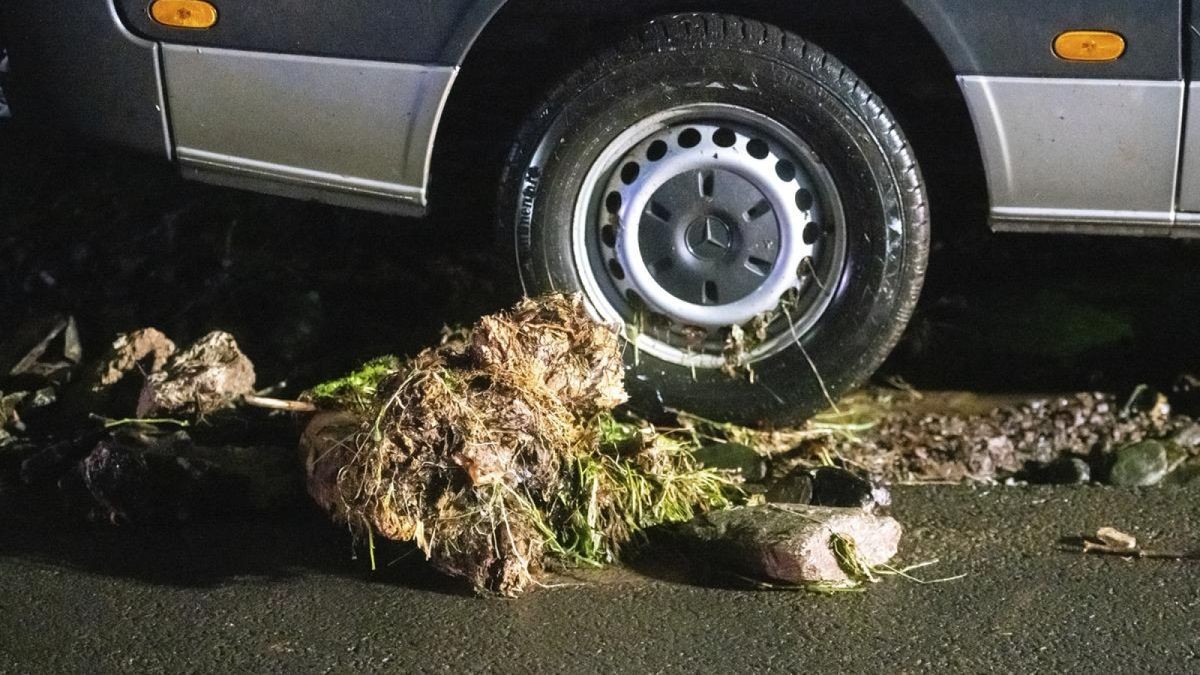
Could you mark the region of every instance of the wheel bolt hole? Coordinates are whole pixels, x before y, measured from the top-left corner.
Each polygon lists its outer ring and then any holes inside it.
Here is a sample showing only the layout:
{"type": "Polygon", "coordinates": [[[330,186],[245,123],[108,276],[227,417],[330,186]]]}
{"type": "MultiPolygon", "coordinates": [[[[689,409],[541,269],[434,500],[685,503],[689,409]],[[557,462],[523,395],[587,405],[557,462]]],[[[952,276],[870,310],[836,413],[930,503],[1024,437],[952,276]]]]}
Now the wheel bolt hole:
{"type": "Polygon", "coordinates": [[[819,239],[822,233],[822,227],[816,223],[810,222],[804,227],[803,234],[803,240],[805,244],[812,245],[819,239]]]}
{"type": "Polygon", "coordinates": [[[620,209],[622,204],[622,198],[620,194],[614,191],[609,193],[605,201],[605,205],[608,212],[615,215],[620,209]]]}
{"type": "Polygon", "coordinates": [[[769,147],[767,143],[760,139],[751,139],[747,145],[747,152],[753,158],[761,160],[766,158],[769,153],[769,147]]]}
{"type": "Polygon", "coordinates": [[[736,142],[736,134],[730,129],[722,127],[717,129],[713,134],[713,141],[718,147],[728,148],[733,146],[736,142]]]}
{"type": "Polygon", "coordinates": [[[651,143],[647,149],[646,156],[648,160],[653,162],[661,160],[666,154],[668,150],[667,144],[661,140],[656,140],[651,143]]]}
{"type": "Polygon", "coordinates": [[[777,174],[780,179],[786,182],[790,182],[796,178],[796,166],[790,161],[785,159],[778,161],[775,168],[777,174]]]}
{"type": "Polygon", "coordinates": [[[702,139],[702,135],[697,129],[689,127],[681,132],[678,137],[679,145],[684,148],[692,148],[698,146],[702,139]]]}
{"type": "Polygon", "coordinates": [[[610,272],[615,279],[619,281],[623,281],[626,275],[624,270],[620,263],[614,259],[609,260],[609,268],[610,272]]]}
{"type": "Polygon", "coordinates": [[[815,271],[811,257],[805,256],[800,262],[797,268],[797,278],[804,279],[811,273],[815,271]]]}
{"type": "Polygon", "coordinates": [[[616,244],[616,229],[611,225],[604,225],[601,230],[601,240],[606,247],[613,248],[616,244]]]}
{"type": "Polygon", "coordinates": [[[799,210],[807,212],[811,210],[815,201],[812,194],[809,190],[801,188],[803,189],[798,190],[795,197],[796,203],[799,210]]]}
{"type": "Polygon", "coordinates": [[[630,162],[625,164],[621,171],[621,179],[624,184],[630,185],[636,180],[640,173],[640,166],[635,162],[630,162]]]}

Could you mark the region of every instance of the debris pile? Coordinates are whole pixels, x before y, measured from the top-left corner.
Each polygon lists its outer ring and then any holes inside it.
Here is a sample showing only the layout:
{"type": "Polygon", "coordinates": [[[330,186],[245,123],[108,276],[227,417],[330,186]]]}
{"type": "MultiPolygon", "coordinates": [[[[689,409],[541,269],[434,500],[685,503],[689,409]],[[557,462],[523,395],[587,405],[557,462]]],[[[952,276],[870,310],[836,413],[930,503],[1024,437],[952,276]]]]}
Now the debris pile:
{"type": "Polygon", "coordinates": [[[404,362],[375,361],[349,378],[314,391],[313,400],[354,414],[359,422],[348,430],[345,416],[318,416],[305,434],[304,451],[310,495],[361,536],[415,542],[438,570],[467,579],[477,591],[516,597],[535,583],[548,555],[569,562],[607,562],[639,531],[655,524],[688,520],[699,512],[728,506],[739,481],[729,472],[698,467],[684,442],[642,426],[615,421],[610,411],[625,400],[622,357],[616,332],[591,321],[578,297],[553,296],[520,302],[512,311],[482,318],[469,332],[404,362]]]}
{"type": "Polygon", "coordinates": [[[855,435],[836,434],[804,440],[790,454],[803,460],[828,455],[890,482],[994,482],[1013,478],[1032,482],[1083,483],[1093,481],[1132,485],[1126,466],[1114,467],[1128,448],[1147,440],[1162,441],[1170,458],[1152,461],[1158,480],[1190,455],[1193,462],[1200,461],[1200,435],[1192,418],[1174,413],[1164,397],[1141,390],[1124,402],[1109,394],[1083,393],[993,405],[984,411],[974,409],[980,401],[943,406],[940,402],[911,406],[912,401],[878,401],[875,423],[855,435]]]}
{"type": "Polygon", "coordinates": [[[207,516],[235,517],[296,506],[304,490],[293,452],[280,445],[259,444],[246,438],[245,421],[225,412],[254,391],[254,367],[230,334],[213,331],[179,352],[168,337],[153,327],[119,335],[104,356],[85,368],[74,320],[66,316],[30,321],[16,331],[0,364],[0,386],[17,392],[0,396],[0,450],[0,494],[26,499],[32,512],[43,497],[56,495],[69,516],[111,523],[171,523],[207,516]],[[200,439],[220,435],[226,422],[236,422],[241,438],[207,445],[200,439]]]}

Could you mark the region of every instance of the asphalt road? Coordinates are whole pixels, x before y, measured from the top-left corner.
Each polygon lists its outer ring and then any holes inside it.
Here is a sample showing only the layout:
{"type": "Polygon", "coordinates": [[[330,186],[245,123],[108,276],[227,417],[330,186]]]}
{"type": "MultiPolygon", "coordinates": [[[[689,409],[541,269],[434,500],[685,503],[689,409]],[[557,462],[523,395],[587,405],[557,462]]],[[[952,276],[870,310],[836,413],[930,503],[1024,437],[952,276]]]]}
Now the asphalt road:
{"type": "Polygon", "coordinates": [[[1200,672],[1200,562],[1085,557],[1055,550],[1059,539],[1115,525],[1161,547],[1200,547],[1200,486],[1170,490],[1134,492],[1109,489],[924,487],[898,490],[895,513],[908,527],[901,562],[941,559],[925,576],[968,574],[960,581],[925,586],[890,578],[862,593],[830,595],[731,588],[685,570],[689,563],[665,551],[633,567],[566,577],[517,601],[477,599],[426,570],[416,555],[398,560],[373,576],[351,557],[345,534],[311,519],[146,531],[0,526],[0,672],[342,672],[363,670],[572,672],[581,671],[672,672],[770,670],[790,672],[1200,672]]]}

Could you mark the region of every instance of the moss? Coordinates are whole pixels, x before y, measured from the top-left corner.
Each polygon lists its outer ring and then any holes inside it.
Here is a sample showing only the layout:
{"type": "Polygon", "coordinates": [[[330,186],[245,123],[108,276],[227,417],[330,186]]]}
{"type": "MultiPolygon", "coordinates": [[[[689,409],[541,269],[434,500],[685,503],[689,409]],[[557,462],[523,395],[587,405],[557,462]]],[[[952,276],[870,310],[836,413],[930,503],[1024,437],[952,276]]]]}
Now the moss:
{"type": "Polygon", "coordinates": [[[371,406],[379,387],[385,380],[399,371],[401,366],[401,360],[394,356],[384,356],[370,360],[359,368],[346,376],[317,385],[307,392],[306,397],[321,408],[357,412],[364,412],[371,406]]]}

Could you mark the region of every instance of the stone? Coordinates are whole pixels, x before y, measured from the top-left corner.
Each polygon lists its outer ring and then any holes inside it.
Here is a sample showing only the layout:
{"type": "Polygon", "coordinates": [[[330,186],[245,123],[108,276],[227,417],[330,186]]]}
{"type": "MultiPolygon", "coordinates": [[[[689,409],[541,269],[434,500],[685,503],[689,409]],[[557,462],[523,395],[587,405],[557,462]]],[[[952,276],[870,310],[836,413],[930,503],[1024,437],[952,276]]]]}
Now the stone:
{"type": "Polygon", "coordinates": [[[1196,423],[1184,428],[1173,434],[1170,440],[1183,449],[1190,452],[1200,450],[1200,423],[1196,423]]]}
{"type": "Polygon", "coordinates": [[[848,470],[835,467],[820,467],[813,470],[813,492],[811,504],[817,506],[844,508],[858,508],[871,510],[878,506],[890,506],[890,493],[884,488],[875,484],[866,478],[848,470]]]}
{"type": "Polygon", "coordinates": [[[1080,457],[1074,456],[1063,456],[1050,462],[1033,464],[1019,477],[1033,484],[1050,485],[1077,485],[1091,482],[1092,474],[1090,465],[1080,457]]]}
{"type": "Polygon", "coordinates": [[[242,396],[253,393],[256,378],[253,363],[240,350],[233,336],[224,332],[216,331],[199,339],[185,350],[172,356],[163,369],[148,376],[139,396],[136,415],[141,418],[162,415],[178,415],[202,417],[233,404],[242,396]]]}
{"type": "Polygon", "coordinates": [[[115,436],[102,439],[69,471],[58,480],[58,488],[69,510],[96,520],[113,523],[160,524],[200,519],[233,518],[297,508],[304,503],[303,480],[292,449],[273,446],[195,446],[184,433],[166,436],[146,446],[115,436]]]}
{"type": "Polygon", "coordinates": [[[767,472],[767,464],[765,459],[752,448],[742,444],[729,442],[704,446],[694,452],[694,458],[707,468],[723,470],[738,470],[745,481],[752,483],[758,483],[765,479],[767,472]]]}
{"type": "Polygon", "coordinates": [[[857,508],[873,511],[876,507],[891,505],[890,491],[855,473],[838,467],[819,467],[815,469],[799,469],[771,484],[765,495],[767,503],[796,504],[842,508],[857,508]]]}
{"type": "Polygon", "coordinates": [[[711,561],[739,575],[772,583],[795,585],[824,583],[841,584],[855,581],[841,565],[830,544],[835,534],[853,541],[862,562],[869,567],[888,563],[896,554],[902,534],[901,524],[891,517],[870,514],[859,508],[836,508],[790,505],[767,504],[706,513],[679,527],[677,531],[685,545],[702,559],[711,561]]]}
{"type": "Polygon", "coordinates": [[[48,407],[54,405],[58,399],[58,393],[54,387],[44,387],[29,393],[28,397],[22,401],[18,407],[20,411],[26,413],[48,407]]]}
{"type": "Polygon", "coordinates": [[[11,429],[19,431],[22,430],[20,418],[18,411],[28,396],[27,392],[18,392],[10,394],[5,394],[0,391],[0,430],[11,429]]]}
{"type": "Polygon", "coordinates": [[[16,378],[45,383],[62,384],[69,380],[72,372],[82,359],[82,351],[77,326],[73,316],[53,315],[33,319],[19,326],[0,347],[0,377],[16,378]]]}
{"type": "Polygon", "coordinates": [[[1200,463],[1183,465],[1167,476],[1162,484],[1166,485],[1200,487],[1200,463]]]}
{"type": "Polygon", "coordinates": [[[99,393],[111,389],[131,373],[138,375],[147,375],[161,370],[176,351],[176,345],[165,334],[154,328],[146,328],[119,335],[106,354],[93,369],[87,384],[92,393],[99,393]]]}
{"type": "Polygon", "coordinates": [[[812,501],[813,489],[813,476],[808,470],[802,470],[793,472],[773,482],[768,488],[765,494],[765,498],[769,503],[809,505],[812,501]]]}
{"type": "Polygon", "coordinates": [[[1109,482],[1113,485],[1127,487],[1145,487],[1157,485],[1165,478],[1169,471],[1168,449],[1164,443],[1152,439],[1121,447],[1116,454],[1116,460],[1111,470],[1109,482]]]}

